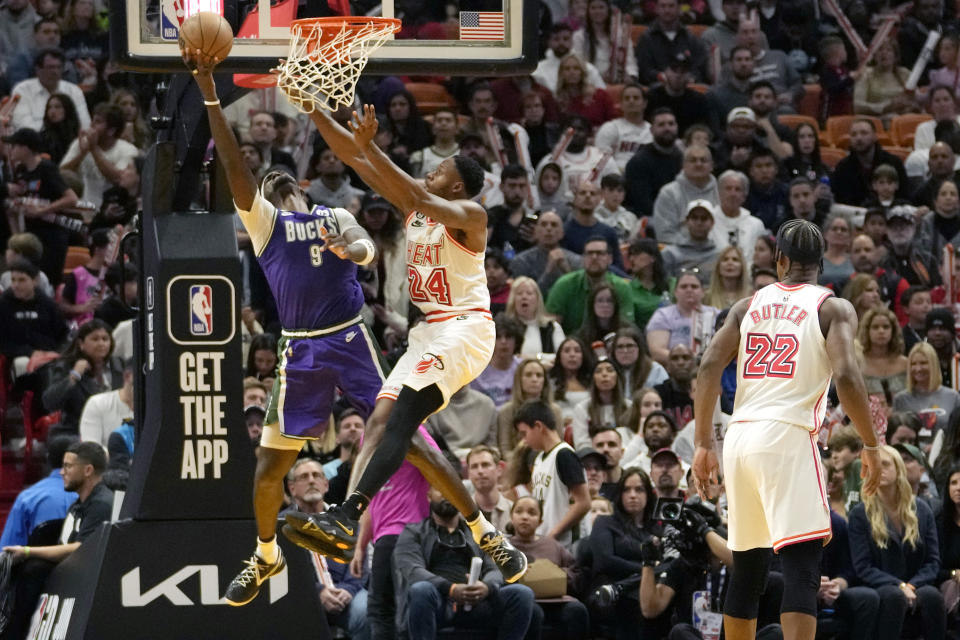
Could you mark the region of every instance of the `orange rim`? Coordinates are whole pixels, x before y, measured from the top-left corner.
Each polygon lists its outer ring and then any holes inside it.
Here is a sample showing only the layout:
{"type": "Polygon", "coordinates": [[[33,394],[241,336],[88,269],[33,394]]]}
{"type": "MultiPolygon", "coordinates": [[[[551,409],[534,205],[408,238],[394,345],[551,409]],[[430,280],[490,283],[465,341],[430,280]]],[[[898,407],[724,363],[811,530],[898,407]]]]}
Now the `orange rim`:
{"type": "Polygon", "coordinates": [[[308,42],[308,50],[312,50],[317,44],[322,44],[330,39],[338,31],[322,28],[318,31],[309,29],[314,26],[323,27],[342,27],[347,31],[358,32],[367,27],[374,26],[389,27],[392,33],[399,31],[402,26],[401,20],[394,18],[355,16],[340,16],[336,17],[304,18],[291,21],[290,25],[291,31],[295,25],[300,27],[308,42]]]}

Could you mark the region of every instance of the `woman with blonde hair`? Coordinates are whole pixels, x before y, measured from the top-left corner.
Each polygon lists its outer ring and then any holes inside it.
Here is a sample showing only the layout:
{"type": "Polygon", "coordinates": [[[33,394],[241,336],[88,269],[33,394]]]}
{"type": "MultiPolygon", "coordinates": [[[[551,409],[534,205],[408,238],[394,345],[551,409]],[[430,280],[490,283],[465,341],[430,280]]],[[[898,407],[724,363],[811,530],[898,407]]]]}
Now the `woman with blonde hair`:
{"type": "Polygon", "coordinates": [[[110,100],[111,104],[115,104],[121,108],[126,125],[120,137],[144,152],[152,140],[152,133],[142,115],[139,101],[136,95],[128,89],[120,88],[115,91],[110,100]]]}
{"type": "Polygon", "coordinates": [[[586,67],[582,59],[575,54],[569,53],[561,59],[558,69],[558,79],[556,93],[557,101],[562,113],[569,115],[579,115],[587,119],[595,128],[608,121],[616,118],[616,111],[612,100],[605,90],[594,87],[589,81],[586,67]]]}
{"type": "Polygon", "coordinates": [[[940,568],[939,548],[934,514],[925,501],[916,499],[907,478],[905,465],[898,451],[888,444],[880,447],[880,481],[876,495],[863,496],[863,502],[852,509],[849,516],[849,541],[854,569],[859,579],[877,592],[880,602],[874,633],[869,636],[881,640],[900,639],[904,624],[913,637],[919,636],[929,640],[940,640],[946,637],[946,619],[943,596],[934,584],[940,568]]]}
{"type": "Polygon", "coordinates": [[[497,444],[504,457],[513,450],[519,440],[514,424],[513,419],[520,406],[527,401],[540,400],[553,408],[558,426],[562,423],[560,411],[553,403],[553,394],[547,379],[547,369],[540,360],[525,357],[516,368],[510,399],[499,410],[498,417],[497,444]]]}
{"type": "Polygon", "coordinates": [[[548,368],[552,367],[557,349],[565,337],[562,327],[547,314],[541,290],[532,278],[525,276],[514,278],[505,309],[505,314],[520,322],[525,328],[520,354],[524,357],[535,357],[545,361],[548,368]]]}
{"type": "Polygon", "coordinates": [[[923,427],[920,433],[920,441],[933,460],[940,449],[935,445],[936,452],[931,449],[931,440],[940,441],[950,415],[955,408],[960,405],[960,395],[954,390],[942,385],[942,378],[939,359],[935,350],[929,343],[919,342],[912,348],[908,357],[908,368],[905,390],[895,395],[893,401],[893,410],[899,412],[915,412],[920,417],[923,427]]]}
{"type": "Polygon", "coordinates": [[[705,304],[722,310],[730,307],[742,298],[749,297],[752,293],[752,285],[743,254],[738,247],[731,246],[721,251],[714,265],[709,285],[704,300],[705,304]]]}
{"type": "Polygon", "coordinates": [[[908,359],[904,354],[904,344],[902,331],[895,315],[892,311],[882,306],[877,306],[865,312],[858,329],[857,344],[862,360],[862,371],[868,395],[881,397],[889,408],[892,404],[893,397],[906,388],[906,375],[908,359]]]}
{"type": "Polygon", "coordinates": [[[879,289],[879,284],[874,276],[866,273],[858,273],[853,275],[843,288],[842,296],[852,304],[857,313],[858,318],[862,324],[867,311],[882,304],[879,289]]]}

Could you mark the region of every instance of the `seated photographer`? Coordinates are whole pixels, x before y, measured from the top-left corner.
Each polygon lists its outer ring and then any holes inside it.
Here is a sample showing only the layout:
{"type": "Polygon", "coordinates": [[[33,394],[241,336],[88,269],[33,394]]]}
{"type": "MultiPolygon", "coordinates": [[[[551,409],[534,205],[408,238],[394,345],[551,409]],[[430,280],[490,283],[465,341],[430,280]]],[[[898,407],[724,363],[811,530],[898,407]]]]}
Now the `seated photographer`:
{"type": "Polygon", "coordinates": [[[934,584],[940,569],[940,560],[934,515],[925,501],[916,499],[910,486],[903,461],[897,450],[885,444],[879,451],[881,473],[878,491],[853,508],[849,517],[849,539],[854,568],[859,579],[878,593],[880,605],[874,632],[870,637],[880,640],[898,640],[904,627],[927,640],[943,640],[946,636],[946,619],[944,597],[934,584]]]}
{"type": "Polygon", "coordinates": [[[624,471],[618,484],[619,499],[614,503],[614,515],[599,516],[595,519],[589,540],[593,558],[593,574],[590,601],[597,622],[601,621],[614,625],[617,640],[636,639],[639,624],[641,637],[662,637],[666,635],[669,621],[668,616],[648,621],[640,616],[638,596],[642,559],[641,547],[652,535],[649,529],[656,500],[656,495],[649,477],[641,469],[634,467],[624,471]]]}
{"type": "MultiPolygon", "coordinates": [[[[537,500],[528,495],[519,499],[513,504],[510,515],[515,534],[511,538],[511,542],[527,556],[529,563],[547,560],[563,570],[567,577],[566,596],[578,597],[581,577],[580,568],[569,551],[553,538],[537,535],[536,530],[541,521],[541,507],[537,500]]],[[[566,640],[584,640],[590,635],[589,615],[586,606],[577,599],[563,602],[546,602],[537,604],[543,611],[545,624],[559,631],[555,638],[566,640]]]]}
{"type": "MultiPolygon", "coordinates": [[[[656,618],[665,615],[673,604],[669,640],[700,640],[719,637],[723,621],[722,608],[728,585],[727,567],[732,564],[732,552],[727,548],[725,538],[712,527],[719,524],[719,518],[713,506],[703,504],[697,496],[684,504],[673,501],[659,503],[656,510],[671,526],[664,531],[672,544],[682,550],[681,556],[662,564],[662,543],[655,537],[642,544],[643,566],[639,597],[643,618],[656,618]]],[[[783,584],[780,574],[772,573],[760,598],[757,639],[780,640],[783,636],[778,620],[783,584]]]]}
{"type": "Polygon", "coordinates": [[[879,598],[876,591],[866,586],[849,586],[856,578],[851,559],[847,520],[831,509],[831,525],[833,536],[823,550],[820,567],[820,588],[817,595],[818,606],[817,621],[818,636],[838,636],[855,640],[867,640],[872,637],[874,625],[879,606],[879,598]]]}

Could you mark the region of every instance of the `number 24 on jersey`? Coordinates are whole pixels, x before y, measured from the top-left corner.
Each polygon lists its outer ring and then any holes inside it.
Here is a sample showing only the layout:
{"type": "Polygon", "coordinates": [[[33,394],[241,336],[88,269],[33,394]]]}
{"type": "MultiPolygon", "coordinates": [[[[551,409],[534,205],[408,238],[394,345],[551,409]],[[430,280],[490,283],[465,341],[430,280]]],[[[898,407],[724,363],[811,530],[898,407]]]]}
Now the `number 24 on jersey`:
{"type": "Polygon", "coordinates": [[[431,302],[447,305],[451,304],[450,290],[445,267],[434,267],[424,279],[421,274],[414,266],[408,265],[409,296],[413,302],[431,302]]]}

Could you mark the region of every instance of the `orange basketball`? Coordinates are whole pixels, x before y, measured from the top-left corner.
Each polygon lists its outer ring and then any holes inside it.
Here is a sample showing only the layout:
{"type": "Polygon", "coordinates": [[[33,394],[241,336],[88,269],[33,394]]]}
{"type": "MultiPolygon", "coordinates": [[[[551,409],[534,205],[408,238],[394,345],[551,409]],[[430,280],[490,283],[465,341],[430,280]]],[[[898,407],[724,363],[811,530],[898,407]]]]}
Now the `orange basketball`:
{"type": "Polygon", "coordinates": [[[198,49],[210,57],[216,57],[222,60],[226,59],[232,47],[234,35],[230,24],[219,14],[211,12],[199,12],[185,19],[180,28],[179,43],[180,48],[192,51],[198,49]]]}

